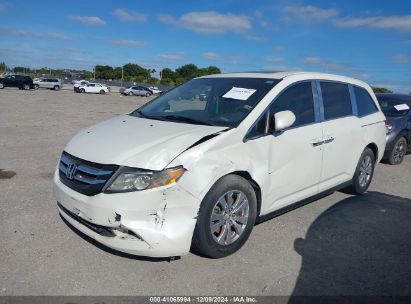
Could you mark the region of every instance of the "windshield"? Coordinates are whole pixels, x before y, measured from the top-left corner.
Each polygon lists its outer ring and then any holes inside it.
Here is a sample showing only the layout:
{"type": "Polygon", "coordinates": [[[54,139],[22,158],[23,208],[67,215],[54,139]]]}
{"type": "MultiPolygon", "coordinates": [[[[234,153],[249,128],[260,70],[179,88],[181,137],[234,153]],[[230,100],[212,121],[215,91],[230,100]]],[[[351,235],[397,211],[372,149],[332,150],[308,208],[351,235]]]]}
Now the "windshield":
{"type": "Polygon", "coordinates": [[[187,123],[218,126],[235,127],[247,116],[258,103],[280,80],[261,78],[199,78],[190,81],[162,95],[133,112],[131,115],[145,118],[187,123]]]}
{"type": "Polygon", "coordinates": [[[386,116],[401,116],[406,114],[409,112],[409,108],[408,110],[401,106],[399,105],[407,105],[410,109],[411,107],[411,101],[406,100],[408,101],[397,99],[399,98],[385,97],[378,97],[378,99],[381,109],[386,116]],[[405,109],[406,110],[401,110],[401,109],[405,109]]]}

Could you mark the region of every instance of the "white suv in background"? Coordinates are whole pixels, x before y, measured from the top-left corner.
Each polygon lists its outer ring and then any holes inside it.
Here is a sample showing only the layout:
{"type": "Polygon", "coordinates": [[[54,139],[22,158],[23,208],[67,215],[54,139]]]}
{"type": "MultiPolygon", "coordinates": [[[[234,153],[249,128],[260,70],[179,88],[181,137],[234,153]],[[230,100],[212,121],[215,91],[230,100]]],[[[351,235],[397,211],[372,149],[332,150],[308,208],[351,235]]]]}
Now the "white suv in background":
{"type": "Polygon", "coordinates": [[[78,90],[82,93],[88,93],[105,94],[110,92],[110,88],[106,86],[99,83],[88,83],[88,84],[81,86],[79,86],[78,90]]]}
{"type": "Polygon", "coordinates": [[[239,73],[212,75],[194,79],[162,95],[129,114],[118,116],[80,131],[65,147],[54,175],[54,190],[60,214],[74,227],[106,246],[125,252],[138,255],[160,257],[185,255],[191,249],[206,256],[217,258],[232,254],[246,242],[257,219],[302,201],[308,201],[339,189],[344,189],[355,194],[364,194],[371,182],[375,166],[383,156],[385,145],[385,118],[371,89],[366,83],[352,78],[318,73],[285,72],[281,73],[239,73]]]}

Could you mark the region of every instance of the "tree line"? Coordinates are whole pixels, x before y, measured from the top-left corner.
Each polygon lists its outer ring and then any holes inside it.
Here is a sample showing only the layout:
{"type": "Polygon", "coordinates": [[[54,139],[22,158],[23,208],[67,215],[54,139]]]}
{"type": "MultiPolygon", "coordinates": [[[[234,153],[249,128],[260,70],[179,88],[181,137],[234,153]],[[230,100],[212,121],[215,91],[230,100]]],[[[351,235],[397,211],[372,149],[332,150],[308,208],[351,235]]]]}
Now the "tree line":
{"type": "Polygon", "coordinates": [[[121,80],[128,82],[133,82],[153,84],[178,85],[187,81],[195,77],[213,74],[218,74],[222,72],[217,66],[211,66],[203,68],[199,68],[194,64],[185,64],[173,70],[169,68],[163,68],[159,73],[159,78],[153,76],[157,71],[154,69],[147,69],[137,64],[129,63],[119,67],[113,67],[109,65],[96,65],[92,71],[82,70],[73,70],[53,69],[45,67],[38,69],[32,69],[27,67],[17,66],[13,68],[8,67],[4,62],[0,62],[0,73],[8,71],[39,76],[43,75],[62,78],[69,77],[73,74],[80,74],[82,78],[87,79],[121,80]]]}

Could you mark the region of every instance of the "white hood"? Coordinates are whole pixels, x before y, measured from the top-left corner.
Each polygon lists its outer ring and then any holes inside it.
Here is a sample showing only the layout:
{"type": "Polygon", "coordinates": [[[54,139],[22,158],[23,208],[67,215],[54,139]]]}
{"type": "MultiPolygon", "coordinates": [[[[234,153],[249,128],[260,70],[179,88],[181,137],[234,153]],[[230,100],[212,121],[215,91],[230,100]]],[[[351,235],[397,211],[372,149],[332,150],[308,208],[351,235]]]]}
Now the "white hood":
{"type": "Polygon", "coordinates": [[[74,137],[66,146],[65,151],[77,157],[93,162],[104,164],[113,164],[155,170],[161,170],[182,152],[198,140],[207,135],[226,129],[226,127],[221,127],[189,124],[164,121],[152,120],[125,115],[121,115],[90,127],[83,130],[74,137]]]}

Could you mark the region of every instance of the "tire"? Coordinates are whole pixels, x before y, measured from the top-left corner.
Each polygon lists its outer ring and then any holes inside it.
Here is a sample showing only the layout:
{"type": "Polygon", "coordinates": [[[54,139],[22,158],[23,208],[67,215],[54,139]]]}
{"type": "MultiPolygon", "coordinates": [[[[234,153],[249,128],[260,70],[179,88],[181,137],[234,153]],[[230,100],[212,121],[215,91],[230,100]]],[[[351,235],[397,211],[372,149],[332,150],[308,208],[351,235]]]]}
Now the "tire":
{"type": "Polygon", "coordinates": [[[34,89],[37,89],[35,90],[39,89],[39,85],[37,84],[35,84],[34,87],[34,89]]]}
{"type": "Polygon", "coordinates": [[[25,90],[29,90],[30,89],[30,85],[28,84],[24,84],[23,89],[25,90]]]}
{"type": "Polygon", "coordinates": [[[83,88],[81,89],[80,90],[81,93],[85,93],[85,89],[83,88]]]}
{"type": "Polygon", "coordinates": [[[60,86],[56,85],[55,85],[53,89],[56,91],[59,91],[60,90],[60,86]]]}
{"type": "Polygon", "coordinates": [[[104,90],[100,90],[100,92],[99,93],[103,95],[106,93],[104,90]]]}
{"type": "Polygon", "coordinates": [[[359,195],[363,194],[368,188],[371,183],[374,172],[375,164],[375,157],[374,153],[370,148],[366,148],[361,155],[360,159],[357,165],[356,170],[353,177],[351,186],[344,189],[343,188],[343,192],[359,195]]]}
{"type": "Polygon", "coordinates": [[[257,214],[257,199],[253,188],[247,180],[237,175],[227,175],[216,182],[209,191],[202,201],[193,236],[192,245],[191,247],[193,251],[210,258],[221,258],[232,254],[241,248],[248,238],[254,226],[257,214]],[[232,207],[236,207],[237,201],[242,208],[235,214],[232,207]],[[226,214],[223,210],[229,210],[226,214]],[[212,221],[212,214],[214,219],[212,221]],[[213,229],[212,224],[215,226],[213,229]]]}
{"type": "Polygon", "coordinates": [[[388,160],[389,164],[393,165],[397,165],[401,164],[406,154],[407,150],[407,142],[406,138],[402,137],[395,142],[394,146],[389,155],[388,160]]]}
{"type": "Polygon", "coordinates": [[[151,94],[150,93],[146,93],[145,97],[146,95],[146,97],[150,97],[151,94]]]}
{"type": "Polygon", "coordinates": [[[134,94],[131,90],[128,94],[128,96],[133,96],[134,94]]]}
{"type": "Polygon", "coordinates": [[[4,88],[4,84],[2,83],[0,83],[0,89],[3,89],[4,88]]]}

